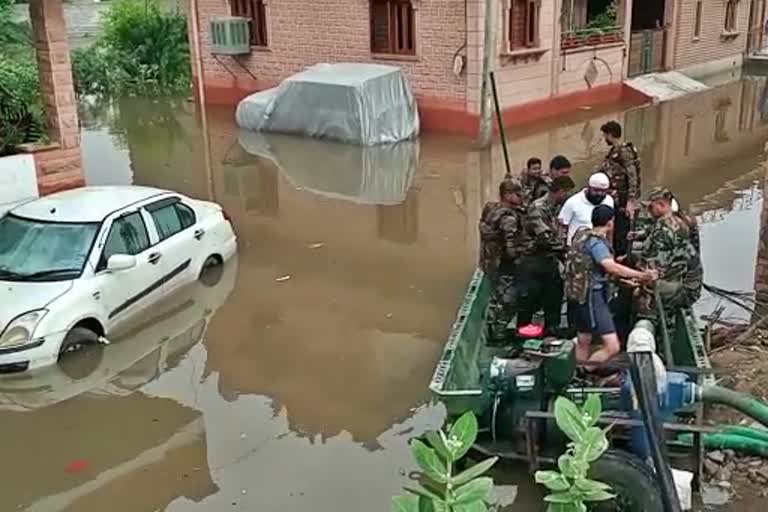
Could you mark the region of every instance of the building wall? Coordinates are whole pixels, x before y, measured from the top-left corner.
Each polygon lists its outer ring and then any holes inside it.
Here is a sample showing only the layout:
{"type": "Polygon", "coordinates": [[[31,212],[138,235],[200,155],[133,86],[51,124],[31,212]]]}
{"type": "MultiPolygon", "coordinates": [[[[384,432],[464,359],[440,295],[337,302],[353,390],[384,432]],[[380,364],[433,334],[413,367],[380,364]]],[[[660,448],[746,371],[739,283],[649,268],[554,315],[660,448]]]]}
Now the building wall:
{"type": "Polygon", "coordinates": [[[464,3],[453,0],[414,0],[416,23],[416,56],[380,58],[372,54],[370,46],[369,5],[368,0],[325,0],[321,3],[302,0],[267,0],[268,49],[256,49],[249,55],[236,58],[214,57],[210,54],[209,22],[213,17],[230,15],[229,0],[199,0],[201,41],[206,84],[217,87],[254,89],[272,86],[289,76],[311,65],[323,62],[371,62],[401,66],[404,71],[416,95],[439,101],[465,109],[466,83],[464,76],[456,77],[453,72],[454,57],[464,44],[466,31],[464,3]],[[256,79],[243,70],[240,65],[245,66],[256,79]]]}
{"type": "Polygon", "coordinates": [[[611,85],[620,85],[626,76],[626,71],[624,67],[624,44],[606,46],[596,51],[590,48],[568,54],[560,57],[556,71],[559,82],[557,94],[568,94],[588,89],[584,76],[591,61],[594,62],[597,72],[596,78],[590,88],[611,85]]]}
{"type": "MultiPolygon", "coordinates": [[[[527,50],[510,52],[507,38],[508,30],[508,16],[511,0],[500,0],[497,21],[499,35],[496,42],[497,52],[495,59],[497,85],[502,108],[518,107],[535,102],[545,102],[559,96],[603,90],[604,86],[614,86],[618,93],[626,73],[624,67],[624,43],[585,47],[562,51],[560,47],[560,20],[561,0],[542,0],[539,21],[540,51],[532,52],[527,50]],[[584,77],[590,61],[594,62],[597,72],[595,81],[589,85],[584,77]]],[[[467,71],[468,111],[479,114],[480,106],[484,34],[485,0],[469,0],[467,71]]],[[[588,96],[583,99],[593,104],[605,99],[616,100],[620,94],[610,95],[598,94],[588,96]]],[[[539,107],[533,104],[534,109],[539,107]]]]}
{"type": "Polygon", "coordinates": [[[726,0],[702,0],[702,11],[700,37],[694,38],[697,0],[680,0],[677,16],[676,44],[673,59],[673,68],[680,69],[726,59],[733,57],[738,66],[741,56],[746,49],[746,42],[748,27],[750,2],[746,0],[737,1],[737,34],[725,36],[724,31],[724,25],[726,6],[726,0]]]}
{"type": "MultiPolygon", "coordinates": [[[[199,21],[207,101],[213,103],[234,103],[250,92],[273,86],[288,76],[316,63],[346,61],[383,63],[402,66],[418,98],[423,129],[476,136],[480,109],[484,32],[485,0],[412,0],[416,14],[416,56],[395,58],[373,55],[370,50],[369,27],[369,0],[329,0],[319,9],[318,4],[301,0],[266,0],[269,49],[254,49],[250,55],[236,58],[210,55],[209,22],[213,17],[229,15],[229,0],[199,0],[199,21]],[[457,77],[453,70],[456,55],[466,56],[463,72],[457,77]]],[[[510,0],[498,0],[497,27],[497,53],[494,57],[501,105],[505,110],[505,122],[522,124],[583,106],[617,101],[626,97],[621,82],[625,74],[623,56],[624,43],[600,47],[577,48],[566,55],[560,53],[560,16],[561,0],[542,0],[539,29],[541,51],[510,52],[507,39],[510,0]],[[591,60],[597,69],[596,81],[587,85],[584,76],[591,60]]],[[[193,46],[193,73],[196,62],[193,46]]]]}

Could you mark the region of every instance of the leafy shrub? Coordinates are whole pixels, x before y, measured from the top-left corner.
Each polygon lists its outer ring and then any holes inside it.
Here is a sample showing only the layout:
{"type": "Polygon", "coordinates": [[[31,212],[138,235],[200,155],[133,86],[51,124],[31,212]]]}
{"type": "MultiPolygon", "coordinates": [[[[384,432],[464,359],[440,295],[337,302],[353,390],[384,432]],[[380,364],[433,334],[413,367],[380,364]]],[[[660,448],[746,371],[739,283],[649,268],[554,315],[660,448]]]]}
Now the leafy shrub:
{"type": "Polygon", "coordinates": [[[186,92],[189,88],[191,81],[186,19],[178,13],[164,13],[155,0],[119,0],[109,10],[104,19],[104,32],[92,47],[75,51],[73,55],[73,72],[77,91],[82,94],[141,95],[159,95],[186,92]]]}
{"type": "Polygon", "coordinates": [[[411,444],[412,452],[417,463],[424,474],[423,485],[405,488],[408,494],[392,498],[392,508],[393,512],[416,512],[431,511],[454,512],[484,512],[488,510],[487,502],[493,492],[493,479],[482,476],[498,461],[497,457],[488,459],[456,474],[454,465],[465,456],[476,440],[478,427],[475,415],[470,411],[457,420],[448,434],[440,430],[428,433],[426,437],[429,445],[419,440],[414,440],[411,444]]]}
{"type": "Polygon", "coordinates": [[[39,90],[39,81],[37,68],[34,62],[28,61],[13,60],[0,54],[0,155],[12,153],[14,147],[23,143],[43,141],[45,135],[44,117],[39,90]]]}
{"type": "Polygon", "coordinates": [[[605,431],[596,426],[602,411],[601,398],[596,394],[592,394],[581,409],[565,397],[557,397],[555,404],[555,416],[558,427],[571,440],[566,451],[558,460],[558,471],[537,471],[535,475],[536,482],[545,486],[551,493],[544,498],[548,505],[547,512],[587,512],[586,502],[606,501],[615,498],[607,484],[587,478],[591,464],[600,458],[609,446],[605,431]]]}
{"type": "Polygon", "coordinates": [[[31,27],[28,22],[19,22],[14,19],[13,0],[0,0],[0,51],[6,55],[13,50],[20,50],[25,47],[29,47],[32,42],[31,27]]]}

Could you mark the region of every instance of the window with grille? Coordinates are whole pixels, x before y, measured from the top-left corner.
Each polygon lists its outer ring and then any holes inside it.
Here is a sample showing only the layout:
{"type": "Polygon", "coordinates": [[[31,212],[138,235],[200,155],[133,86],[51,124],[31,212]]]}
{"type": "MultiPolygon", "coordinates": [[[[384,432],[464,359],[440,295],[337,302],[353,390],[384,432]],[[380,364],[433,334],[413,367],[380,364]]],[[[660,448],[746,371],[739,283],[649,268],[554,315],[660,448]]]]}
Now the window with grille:
{"type": "Polygon", "coordinates": [[[250,25],[250,42],[251,46],[265,47],[268,46],[268,41],[266,15],[266,8],[263,0],[231,0],[231,9],[232,15],[247,18],[250,25]]]}
{"type": "Polygon", "coordinates": [[[508,30],[509,49],[514,50],[528,48],[534,48],[539,46],[539,21],[540,5],[538,0],[512,0],[509,11],[508,30]]]}
{"type": "Polygon", "coordinates": [[[737,0],[728,0],[726,4],[725,18],[724,23],[724,30],[727,32],[736,32],[737,28],[737,0]]]}
{"type": "Polygon", "coordinates": [[[371,52],[376,53],[411,55],[415,55],[415,21],[414,10],[410,0],[371,0],[371,52]]]}

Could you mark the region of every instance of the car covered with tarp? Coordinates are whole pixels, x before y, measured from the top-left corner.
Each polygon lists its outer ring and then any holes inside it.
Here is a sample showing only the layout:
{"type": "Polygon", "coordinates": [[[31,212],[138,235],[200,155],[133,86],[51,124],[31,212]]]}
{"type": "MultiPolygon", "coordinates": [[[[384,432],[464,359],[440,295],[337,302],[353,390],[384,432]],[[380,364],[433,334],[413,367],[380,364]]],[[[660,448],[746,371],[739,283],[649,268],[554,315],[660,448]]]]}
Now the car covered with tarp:
{"type": "Polygon", "coordinates": [[[419,116],[415,98],[401,69],[397,67],[374,64],[339,63],[335,64],[317,64],[284,80],[279,86],[252,94],[242,100],[236,109],[236,123],[242,128],[255,131],[301,135],[366,146],[373,146],[415,139],[419,133],[419,116]]]}

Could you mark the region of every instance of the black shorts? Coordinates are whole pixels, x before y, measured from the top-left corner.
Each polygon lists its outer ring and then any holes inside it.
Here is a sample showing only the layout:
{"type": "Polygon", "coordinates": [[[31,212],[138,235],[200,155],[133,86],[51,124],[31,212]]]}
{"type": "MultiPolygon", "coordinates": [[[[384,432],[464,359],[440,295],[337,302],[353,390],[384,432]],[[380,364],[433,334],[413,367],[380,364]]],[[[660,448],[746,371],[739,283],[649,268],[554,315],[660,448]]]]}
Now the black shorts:
{"type": "Polygon", "coordinates": [[[585,304],[569,303],[568,308],[568,314],[571,327],[576,329],[577,333],[588,333],[601,336],[607,334],[616,333],[616,329],[611,310],[608,303],[608,292],[606,288],[598,290],[591,291],[585,304]]]}

